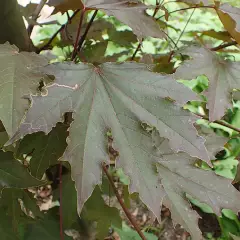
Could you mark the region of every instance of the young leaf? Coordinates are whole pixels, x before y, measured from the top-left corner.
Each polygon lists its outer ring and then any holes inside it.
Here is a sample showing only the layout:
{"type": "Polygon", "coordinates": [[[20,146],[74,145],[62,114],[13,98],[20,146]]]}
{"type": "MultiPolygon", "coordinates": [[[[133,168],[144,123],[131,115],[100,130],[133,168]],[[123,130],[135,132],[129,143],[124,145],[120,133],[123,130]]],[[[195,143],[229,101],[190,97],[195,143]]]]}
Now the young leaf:
{"type": "Polygon", "coordinates": [[[4,43],[6,44],[0,45],[0,67],[1,75],[0,82],[1,86],[0,95],[1,101],[0,114],[0,118],[9,136],[11,136],[17,129],[23,117],[25,112],[29,106],[29,100],[24,98],[24,96],[31,93],[35,94],[39,85],[40,80],[43,79],[44,75],[37,72],[33,71],[34,67],[39,66],[37,67],[46,65],[48,61],[42,56],[38,55],[34,53],[24,52],[19,53],[17,47],[8,43],[4,43]]]}
{"type": "Polygon", "coordinates": [[[57,124],[47,136],[42,132],[35,133],[27,136],[21,141],[16,155],[20,156],[24,154],[31,154],[32,157],[30,161],[30,170],[32,175],[40,179],[41,179],[46,170],[52,165],[57,164],[58,160],[64,152],[67,146],[66,139],[68,135],[67,130],[68,126],[61,124],[57,124]]]}
{"type": "Polygon", "coordinates": [[[219,8],[217,10],[218,15],[223,24],[225,28],[238,43],[240,44],[240,9],[236,7],[234,7],[226,3],[225,4],[221,4],[219,8]]]}
{"type": "Polygon", "coordinates": [[[26,167],[23,165],[13,157],[13,153],[11,152],[6,152],[0,151],[0,190],[1,192],[3,188],[26,188],[44,185],[45,183],[31,176],[26,167]]]}
{"type": "Polygon", "coordinates": [[[178,79],[191,79],[195,78],[200,75],[206,75],[209,80],[209,88],[205,94],[208,98],[208,102],[207,106],[210,112],[209,117],[210,121],[213,121],[219,119],[224,115],[227,108],[231,107],[231,92],[234,88],[239,89],[240,83],[240,62],[233,62],[225,60],[209,50],[202,48],[195,47],[191,47],[186,50],[186,54],[193,58],[191,60],[187,61],[177,69],[175,76],[178,79]]]}

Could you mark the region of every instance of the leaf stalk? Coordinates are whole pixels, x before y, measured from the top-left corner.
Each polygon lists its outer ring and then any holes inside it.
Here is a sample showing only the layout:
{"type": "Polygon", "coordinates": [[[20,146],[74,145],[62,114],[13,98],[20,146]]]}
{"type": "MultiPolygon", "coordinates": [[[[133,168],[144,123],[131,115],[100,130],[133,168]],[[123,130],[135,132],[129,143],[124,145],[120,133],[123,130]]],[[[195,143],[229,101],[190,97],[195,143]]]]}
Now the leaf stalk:
{"type": "Polygon", "coordinates": [[[111,176],[108,171],[106,164],[107,163],[102,163],[102,168],[106,175],[108,179],[110,184],[112,187],[116,197],[124,212],[131,223],[141,238],[143,240],[147,240],[143,233],[140,229],[136,222],[133,218],[131,214],[127,208],[124,204],[123,200],[122,200],[118,191],[113,181],[111,176]]]}

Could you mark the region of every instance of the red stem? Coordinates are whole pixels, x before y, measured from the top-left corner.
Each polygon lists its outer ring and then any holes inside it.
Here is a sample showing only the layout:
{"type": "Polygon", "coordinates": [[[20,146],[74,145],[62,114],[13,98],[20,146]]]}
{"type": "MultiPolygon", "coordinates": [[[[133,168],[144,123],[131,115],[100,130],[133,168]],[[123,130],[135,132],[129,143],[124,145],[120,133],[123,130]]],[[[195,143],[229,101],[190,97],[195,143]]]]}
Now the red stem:
{"type": "Polygon", "coordinates": [[[81,30],[81,28],[83,20],[84,14],[86,10],[85,6],[84,6],[81,12],[81,14],[79,24],[76,38],[74,46],[74,49],[72,55],[71,60],[72,62],[77,54],[77,48],[80,34],[81,30]]]}
{"type": "Polygon", "coordinates": [[[60,239],[63,240],[64,240],[63,224],[63,218],[62,203],[62,162],[60,162],[59,165],[59,196],[60,194],[59,200],[60,204],[59,211],[60,229],[60,239]]]}
{"type": "Polygon", "coordinates": [[[102,167],[108,179],[110,184],[112,187],[116,197],[122,208],[127,217],[141,238],[143,240],[147,240],[143,233],[140,229],[136,222],[133,218],[131,214],[127,208],[124,204],[123,200],[121,198],[119,193],[118,192],[117,188],[116,188],[111,176],[108,172],[108,170],[105,163],[102,163],[102,167]]]}

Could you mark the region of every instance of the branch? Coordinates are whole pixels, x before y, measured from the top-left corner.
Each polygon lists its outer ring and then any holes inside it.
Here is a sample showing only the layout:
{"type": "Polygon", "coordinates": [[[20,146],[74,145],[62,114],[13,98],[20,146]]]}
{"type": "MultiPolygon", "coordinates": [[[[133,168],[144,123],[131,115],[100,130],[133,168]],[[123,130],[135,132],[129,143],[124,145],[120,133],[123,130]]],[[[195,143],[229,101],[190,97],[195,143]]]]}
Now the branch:
{"type": "Polygon", "coordinates": [[[219,46],[211,48],[210,50],[215,51],[217,51],[227,47],[236,45],[239,44],[235,41],[233,41],[228,43],[222,44],[219,45],[219,46]]]}
{"type": "Polygon", "coordinates": [[[105,163],[102,163],[102,167],[109,181],[110,185],[111,185],[116,196],[121,206],[127,217],[141,238],[143,240],[147,240],[146,238],[135,221],[132,216],[131,214],[124,204],[122,199],[121,198],[119,193],[118,192],[117,188],[116,188],[111,176],[110,175],[108,172],[108,170],[105,163]]]}
{"type": "MultiPolygon", "coordinates": [[[[240,135],[240,129],[236,127],[235,127],[232,125],[225,122],[221,120],[217,120],[213,121],[213,122],[226,127],[231,129],[239,133],[240,135]]],[[[209,118],[206,116],[200,114],[194,113],[196,115],[208,121],[209,121],[209,118]]]]}
{"type": "MultiPolygon", "coordinates": [[[[142,45],[142,43],[144,40],[144,38],[142,38],[133,54],[131,58],[132,62],[136,56],[136,55],[140,49],[142,45]]],[[[159,9],[159,6],[160,4],[158,0],[156,0],[156,6],[152,17],[154,18],[157,13],[159,9]]]]}
{"type": "Polygon", "coordinates": [[[187,27],[196,9],[195,7],[192,12],[185,25],[177,40],[176,45],[177,46],[179,42],[187,27]]]}
{"type": "Polygon", "coordinates": [[[76,10],[70,18],[68,18],[67,22],[61,26],[49,40],[45,45],[38,49],[37,49],[36,53],[40,53],[43,50],[47,50],[54,39],[67,25],[76,15],[80,10],[76,10]]]}
{"type": "MultiPolygon", "coordinates": [[[[215,7],[213,6],[192,6],[194,7],[189,7],[175,10],[171,12],[167,13],[170,14],[177,12],[191,9],[202,8],[210,8],[215,9],[215,7]]],[[[162,15],[155,20],[158,20],[163,17],[166,16],[164,15],[166,14],[162,15]]]]}
{"type": "MultiPolygon", "coordinates": [[[[39,16],[40,13],[42,9],[47,1],[48,0],[41,0],[41,1],[36,8],[33,14],[32,13],[32,18],[33,22],[35,22],[39,16]]],[[[28,31],[28,35],[30,36],[32,32],[34,25],[35,24],[29,24],[27,31],[28,31]]]]}
{"type": "Polygon", "coordinates": [[[139,43],[131,58],[132,62],[133,61],[137,53],[140,49],[142,44],[143,39],[144,40],[143,38],[141,42],[139,42],[139,43]]]}

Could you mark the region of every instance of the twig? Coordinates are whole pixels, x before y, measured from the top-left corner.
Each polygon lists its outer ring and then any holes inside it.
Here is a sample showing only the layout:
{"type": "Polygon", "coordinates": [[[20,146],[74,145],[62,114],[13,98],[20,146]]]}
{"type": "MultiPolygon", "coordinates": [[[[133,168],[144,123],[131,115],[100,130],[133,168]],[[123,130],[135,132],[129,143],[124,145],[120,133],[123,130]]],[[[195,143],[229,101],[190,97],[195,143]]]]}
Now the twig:
{"type": "Polygon", "coordinates": [[[82,49],[81,48],[83,43],[86,38],[86,37],[91,26],[97,14],[98,10],[95,10],[95,11],[87,25],[87,26],[84,33],[80,39],[78,43],[77,53],[78,52],[82,49]]]}
{"type": "MultiPolygon", "coordinates": [[[[136,55],[140,49],[142,45],[142,43],[144,39],[145,38],[142,38],[133,54],[131,58],[132,62],[136,56],[136,55]]],[[[159,6],[160,4],[158,0],[156,0],[156,6],[153,14],[153,18],[154,18],[158,11],[159,10],[159,6]]]]}
{"type": "Polygon", "coordinates": [[[137,53],[141,47],[142,43],[143,39],[144,40],[143,38],[141,42],[139,42],[139,43],[131,58],[132,62],[133,61],[137,53]]]}
{"type": "MultiPolygon", "coordinates": [[[[221,120],[217,120],[213,121],[213,122],[226,127],[231,129],[239,133],[240,133],[240,129],[236,127],[235,127],[232,125],[225,122],[221,120]]],[[[200,114],[194,113],[196,115],[208,121],[209,121],[209,118],[206,116],[200,114]]]]}
{"type": "Polygon", "coordinates": [[[82,25],[85,12],[86,11],[85,7],[85,5],[81,11],[80,19],[78,28],[75,42],[74,47],[74,49],[72,53],[71,61],[73,61],[77,54],[78,39],[79,39],[80,34],[82,25]]]}
{"type": "MultiPolygon", "coordinates": [[[[177,12],[191,9],[202,8],[210,8],[215,9],[215,7],[213,6],[192,6],[194,7],[189,7],[175,10],[171,12],[167,13],[170,14],[177,12]]],[[[164,15],[166,14],[162,15],[155,20],[158,20],[163,17],[166,16],[164,15]]]]}
{"type": "Polygon", "coordinates": [[[159,0],[156,0],[156,5],[153,15],[154,18],[159,10],[159,6],[160,4],[159,0]]]}
{"type": "MultiPolygon", "coordinates": [[[[33,14],[32,15],[32,20],[35,21],[36,21],[39,16],[40,13],[42,9],[47,1],[48,0],[41,0],[41,1],[36,8],[33,14]]],[[[28,27],[27,32],[28,30],[28,35],[30,36],[32,32],[34,25],[35,24],[30,24],[28,27]]]]}
{"type": "Polygon", "coordinates": [[[231,41],[233,42],[229,42],[224,44],[220,44],[219,46],[211,48],[210,50],[215,51],[217,51],[227,47],[236,45],[239,44],[235,41],[231,41]]]}
{"type": "Polygon", "coordinates": [[[192,12],[185,25],[179,36],[177,40],[176,45],[176,47],[179,42],[187,27],[196,9],[195,7],[192,12]]]}
{"type": "Polygon", "coordinates": [[[62,202],[62,162],[60,162],[59,165],[59,196],[60,194],[59,199],[60,204],[59,209],[59,213],[60,229],[60,239],[63,240],[64,240],[63,224],[63,217],[62,202]]]}
{"type": "Polygon", "coordinates": [[[76,15],[80,10],[76,10],[73,14],[68,20],[68,21],[59,28],[49,40],[45,45],[38,49],[37,49],[36,53],[40,53],[43,50],[49,49],[48,48],[54,39],[67,25],[76,15]]]}
{"type": "Polygon", "coordinates": [[[105,163],[102,163],[102,167],[109,181],[110,185],[111,185],[116,196],[121,206],[127,217],[141,238],[143,240],[147,240],[146,238],[135,221],[132,216],[131,214],[124,204],[122,199],[121,198],[119,193],[118,192],[117,188],[116,188],[111,176],[110,175],[108,172],[108,170],[105,163]]]}

